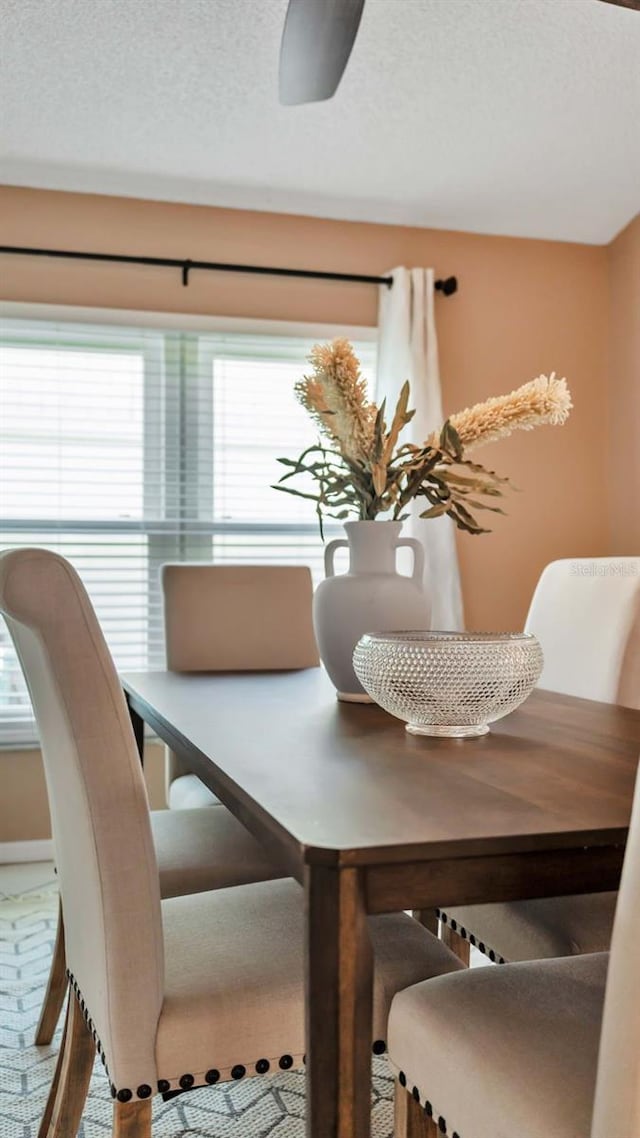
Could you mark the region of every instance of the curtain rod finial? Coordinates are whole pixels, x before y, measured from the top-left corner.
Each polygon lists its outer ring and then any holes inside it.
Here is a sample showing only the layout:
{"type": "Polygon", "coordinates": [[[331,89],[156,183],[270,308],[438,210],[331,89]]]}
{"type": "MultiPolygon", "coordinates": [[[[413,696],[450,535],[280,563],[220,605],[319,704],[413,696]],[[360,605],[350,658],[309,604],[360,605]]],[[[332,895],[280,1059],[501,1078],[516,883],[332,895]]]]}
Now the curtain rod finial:
{"type": "Polygon", "coordinates": [[[435,289],[442,292],[446,296],[454,294],[458,288],[458,282],[456,276],[452,276],[445,279],[436,280],[434,285],[435,289]]]}

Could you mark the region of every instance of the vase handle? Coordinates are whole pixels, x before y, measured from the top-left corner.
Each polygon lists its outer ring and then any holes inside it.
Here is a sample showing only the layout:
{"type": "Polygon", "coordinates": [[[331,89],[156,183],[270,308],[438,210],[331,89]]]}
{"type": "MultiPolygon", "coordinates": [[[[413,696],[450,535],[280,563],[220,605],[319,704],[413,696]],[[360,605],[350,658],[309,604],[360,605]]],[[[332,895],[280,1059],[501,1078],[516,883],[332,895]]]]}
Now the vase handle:
{"type": "Polygon", "coordinates": [[[417,583],[421,583],[423,578],[425,561],[424,547],[421,541],[414,538],[408,537],[406,538],[399,538],[396,543],[396,549],[403,547],[411,548],[414,555],[414,563],[412,575],[412,579],[417,583]]]}
{"type": "Polygon", "coordinates": [[[334,576],[334,555],[337,549],[343,547],[349,548],[349,542],[345,539],[334,539],[325,546],[324,557],[325,576],[328,578],[334,576]]]}

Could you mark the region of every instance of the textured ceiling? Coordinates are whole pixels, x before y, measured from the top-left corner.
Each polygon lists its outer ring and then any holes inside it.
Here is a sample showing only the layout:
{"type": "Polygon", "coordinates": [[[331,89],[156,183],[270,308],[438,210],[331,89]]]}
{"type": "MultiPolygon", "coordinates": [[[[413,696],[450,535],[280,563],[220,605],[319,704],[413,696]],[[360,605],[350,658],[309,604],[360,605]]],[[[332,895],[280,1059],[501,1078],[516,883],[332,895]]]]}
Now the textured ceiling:
{"type": "Polygon", "coordinates": [[[284,108],[277,101],[278,48],[287,0],[0,0],[2,34],[1,117],[2,181],[9,183],[475,231],[601,243],[609,240],[640,209],[640,14],[592,0],[366,0],[360,32],[344,79],[335,98],[324,104],[284,108]]]}

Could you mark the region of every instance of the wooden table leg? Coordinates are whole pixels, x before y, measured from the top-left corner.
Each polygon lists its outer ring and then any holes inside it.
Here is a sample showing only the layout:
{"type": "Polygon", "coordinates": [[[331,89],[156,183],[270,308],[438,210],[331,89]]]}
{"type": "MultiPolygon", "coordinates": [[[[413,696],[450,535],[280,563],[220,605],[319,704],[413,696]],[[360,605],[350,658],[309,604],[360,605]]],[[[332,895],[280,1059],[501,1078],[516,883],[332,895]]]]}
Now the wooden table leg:
{"type": "Polygon", "coordinates": [[[369,1138],[371,1115],[371,1076],[373,960],[360,871],[352,868],[339,870],[322,866],[309,866],[306,880],[306,1005],[307,1029],[307,1138],[369,1138]]]}
{"type": "Polygon", "coordinates": [[[126,701],[134,733],[137,748],[141,764],[144,768],[144,721],[138,713],[131,705],[129,694],[125,692],[126,701]]]}

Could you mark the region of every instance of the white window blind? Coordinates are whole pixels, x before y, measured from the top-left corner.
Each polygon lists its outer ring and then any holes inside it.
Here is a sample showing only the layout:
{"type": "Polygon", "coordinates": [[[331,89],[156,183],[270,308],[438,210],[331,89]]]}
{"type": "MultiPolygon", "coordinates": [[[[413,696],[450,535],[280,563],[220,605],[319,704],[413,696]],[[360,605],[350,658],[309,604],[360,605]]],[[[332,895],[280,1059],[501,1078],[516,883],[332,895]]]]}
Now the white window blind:
{"type": "MultiPolygon", "coordinates": [[[[270,489],[282,472],[277,456],[295,457],[316,439],[315,428],[294,398],[293,383],[307,369],[306,358],[313,341],[295,337],[167,330],[6,318],[2,323],[0,346],[0,549],[32,544],[56,550],[72,561],[86,584],[118,667],[122,671],[165,666],[159,569],[168,560],[310,564],[316,579],[321,575],[322,549],[313,504],[270,489]]],[[[36,739],[29,699],[4,622],[0,621],[0,744],[11,745],[36,739]]],[[[376,345],[367,340],[356,345],[366,375],[373,375],[376,345]]]]}

